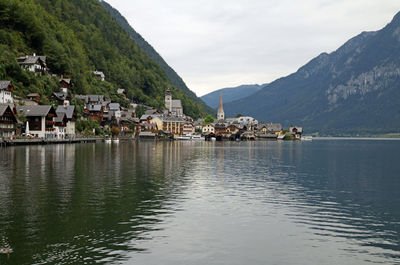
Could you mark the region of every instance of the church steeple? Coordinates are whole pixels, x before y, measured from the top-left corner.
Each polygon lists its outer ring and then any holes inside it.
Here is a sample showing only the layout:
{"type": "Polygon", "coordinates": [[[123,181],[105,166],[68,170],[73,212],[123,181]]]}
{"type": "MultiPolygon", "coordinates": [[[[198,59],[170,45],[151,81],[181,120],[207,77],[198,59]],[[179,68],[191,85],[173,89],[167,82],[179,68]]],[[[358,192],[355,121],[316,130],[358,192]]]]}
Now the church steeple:
{"type": "Polygon", "coordinates": [[[223,120],[225,119],[224,108],[223,110],[222,95],[222,91],[220,91],[220,100],[218,109],[217,114],[217,120],[223,120]]]}

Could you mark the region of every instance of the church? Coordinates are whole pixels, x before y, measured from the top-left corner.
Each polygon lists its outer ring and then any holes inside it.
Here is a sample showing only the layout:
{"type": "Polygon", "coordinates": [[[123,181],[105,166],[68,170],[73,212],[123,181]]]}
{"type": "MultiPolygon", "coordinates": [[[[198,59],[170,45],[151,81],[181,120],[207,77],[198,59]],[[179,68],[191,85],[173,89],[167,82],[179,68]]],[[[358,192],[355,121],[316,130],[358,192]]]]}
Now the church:
{"type": "Polygon", "coordinates": [[[219,121],[223,121],[225,120],[225,116],[223,107],[222,98],[222,92],[220,92],[220,97],[219,106],[217,112],[217,120],[219,121]]]}
{"type": "Polygon", "coordinates": [[[165,106],[171,114],[175,116],[182,117],[183,115],[183,110],[181,100],[176,100],[172,99],[172,94],[170,89],[168,88],[165,93],[165,106]]]}

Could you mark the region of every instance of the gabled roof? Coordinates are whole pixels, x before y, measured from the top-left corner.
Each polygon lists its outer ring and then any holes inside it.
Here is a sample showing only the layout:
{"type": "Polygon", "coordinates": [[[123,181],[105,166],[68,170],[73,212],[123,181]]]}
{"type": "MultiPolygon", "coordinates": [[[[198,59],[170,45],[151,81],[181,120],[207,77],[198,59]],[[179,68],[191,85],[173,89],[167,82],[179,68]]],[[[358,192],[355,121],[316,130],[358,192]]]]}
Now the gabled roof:
{"type": "Polygon", "coordinates": [[[103,78],[105,77],[104,73],[101,71],[94,71],[93,74],[97,76],[99,76],[103,78]]]}
{"type": "Polygon", "coordinates": [[[67,93],[61,92],[54,92],[53,94],[57,99],[61,100],[65,100],[67,97],[67,93]]]}
{"type": "Polygon", "coordinates": [[[67,106],[58,106],[57,110],[56,111],[57,115],[59,113],[65,113],[67,117],[67,119],[72,119],[74,114],[75,106],[73,105],[69,105],[67,106]]]}
{"type": "Polygon", "coordinates": [[[60,82],[64,82],[68,84],[72,83],[71,82],[71,79],[63,78],[58,81],[60,82]]]}
{"type": "Polygon", "coordinates": [[[0,81],[0,90],[4,90],[4,89],[8,88],[9,85],[11,81],[7,80],[7,82],[5,79],[4,81],[0,81]]]}
{"type": "Polygon", "coordinates": [[[109,105],[109,109],[113,111],[120,110],[120,104],[118,103],[110,103],[109,105]]]}
{"type": "Polygon", "coordinates": [[[87,107],[88,110],[91,111],[101,111],[102,107],[102,105],[98,104],[88,104],[87,107]]]}
{"type": "Polygon", "coordinates": [[[58,122],[63,122],[64,118],[65,116],[66,118],[66,114],[64,113],[57,113],[57,115],[54,119],[54,121],[60,123],[58,122]]]}
{"type": "Polygon", "coordinates": [[[39,105],[37,106],[17,106],[17,110],[18,114],[22,114],[26,116],[26,117],[35,116],[39,116],[43,117],[48,115],[48,113],[52,110],[52,106],[48,105],[39,105]]]}
{"type": "Polygon", "coordinates": [[[172,100],[172,108],[182,108],[181,100],[172,100]]]}
{"type": "Polygon", "coordinates": [[[46,56],[45,56],[27,55],[26,56],[18,58],[18,64],[29,65],[36,64],[39,60],[45,64],[46,62],[46,56]]]}

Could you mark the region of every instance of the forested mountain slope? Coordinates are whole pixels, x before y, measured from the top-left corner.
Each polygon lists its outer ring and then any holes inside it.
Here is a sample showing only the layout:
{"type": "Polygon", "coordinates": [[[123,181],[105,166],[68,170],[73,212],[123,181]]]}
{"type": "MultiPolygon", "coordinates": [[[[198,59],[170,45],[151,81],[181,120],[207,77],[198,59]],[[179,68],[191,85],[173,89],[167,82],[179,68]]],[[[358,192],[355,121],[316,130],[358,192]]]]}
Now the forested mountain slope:
{"type": "MultiPolygon", "coordinates": [[[[17,57],[35,53],[47,56],[47,60],[51,73],[71,77],[74,84],[75,93],[100,93],[117,98],[116,89],[125,88],[129,98],[157,107],[162,107],[164,103],[164,92],[167,87],[172,87],[164,70],[143,52],[124,30],[108,13],[97,0],[0,0],[0,79],[11,79],[14,83],[17,95],[23,95],[29,92],[38,92],[44,95],[43,102],[57,86],[57,79],[49,76],[38,76],[20,69],[16,61],[17,57]],[[101,82],[94,79],[92,73],[95,69],[105,73],[107,82],[101,82]]],[[[182,99],[184,110],[187,114],[197,117],[205,114],[204,106],[195,101],[178,89],[173,89],[174,97],[182,99]]]]}

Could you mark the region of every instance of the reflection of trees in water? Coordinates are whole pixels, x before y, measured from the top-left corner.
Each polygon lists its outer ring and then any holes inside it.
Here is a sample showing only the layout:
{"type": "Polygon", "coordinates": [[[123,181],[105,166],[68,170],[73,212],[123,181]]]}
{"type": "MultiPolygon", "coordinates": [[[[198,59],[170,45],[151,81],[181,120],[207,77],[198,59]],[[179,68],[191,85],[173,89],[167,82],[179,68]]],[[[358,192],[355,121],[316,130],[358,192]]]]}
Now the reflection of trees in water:
{"type": "Polygon", "coordinates": [[[188,148],[180,148],[177,142],[142,142],[138,143],[122,143],[118,146],[98,144],[43,146],[34,146],[19,148],[9,148],[10,152],[2,152],[2,161],[11,161],[0,168],[3,173],[1,177],[5,185],[1,203],[5,205],[0,221],[2,225],[0,232],[14,249],[14,253],[10,257],[10,261],[19,264],[29,264],[42,261],[69,264],[82,261],[85,257],[87,262],[101,261],[106,263],[112,260],[124,259],[127,251],[144,251],[140,247],[140,240],[148,240],[149,232],[155,230],[166,215],[174,211],[174,203],[184,187],[185,177],[183,163],[191,158],[193,152],[188,148]]]}

